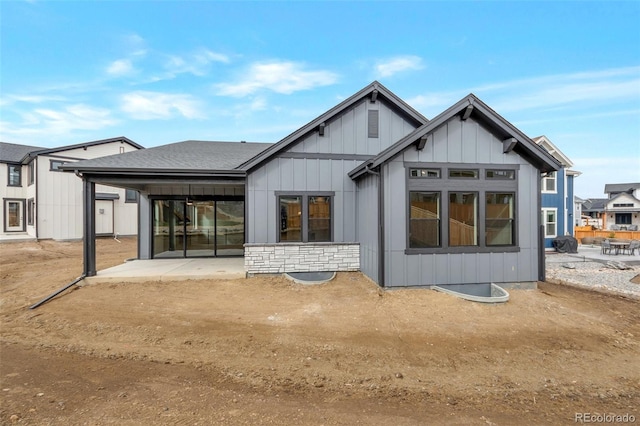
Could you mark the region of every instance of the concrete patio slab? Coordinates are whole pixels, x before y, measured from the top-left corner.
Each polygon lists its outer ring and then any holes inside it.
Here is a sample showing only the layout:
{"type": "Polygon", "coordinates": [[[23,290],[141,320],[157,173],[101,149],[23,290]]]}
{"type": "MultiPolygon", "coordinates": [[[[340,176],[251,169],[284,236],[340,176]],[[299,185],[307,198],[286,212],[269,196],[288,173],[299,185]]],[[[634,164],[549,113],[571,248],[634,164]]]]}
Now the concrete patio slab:
{"type": "Polygon", "coordinates": [[[565,263],[566,261],[566,257],[570,257],[584,261],[593,261],[601,263],[606,263],[610,261],[614,261],[623,263],[632,266],[640,265],[640,254],[637,250],[634,255],[621,254],[603,254],[599,245],[578,245],[578,253],[568,253],[546,252],[546,262],[554,262],[554,255],[562,255],[562,259],[558,256],[558,261],[565,263]]]}
{"type": "Polygon", "coordinates": [[[243,257],[230,257],[226,258],[207,258],[173,259],[133,260],[124,263],[104,270],[98,271],[96,276],[84,278],[87,284],[102,283],[127,282],[196,280],[201,279],[229,279],[242,278],[246,276],[243,257]]]}

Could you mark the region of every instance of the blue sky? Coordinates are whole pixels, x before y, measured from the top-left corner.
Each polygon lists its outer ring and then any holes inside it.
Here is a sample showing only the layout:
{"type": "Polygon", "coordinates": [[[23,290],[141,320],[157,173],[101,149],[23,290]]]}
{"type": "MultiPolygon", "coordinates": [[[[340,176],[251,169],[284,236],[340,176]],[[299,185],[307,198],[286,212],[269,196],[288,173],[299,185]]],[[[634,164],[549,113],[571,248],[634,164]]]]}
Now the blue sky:
{"type": "Polygon", "coordinates": [[[602,198],[605,183],[640,182],[640,2],[545,2],[372,2],[348,2],[80,1],[0,1],[0,141],[50,147],[124,135],[146,147],[189,139],[276,142],[376,79],[430,119],[469,93],[474,93],[530,137],[545,135],[575,163],[573,169],[583,172],[576,182],[576,196],[602,198]]]}

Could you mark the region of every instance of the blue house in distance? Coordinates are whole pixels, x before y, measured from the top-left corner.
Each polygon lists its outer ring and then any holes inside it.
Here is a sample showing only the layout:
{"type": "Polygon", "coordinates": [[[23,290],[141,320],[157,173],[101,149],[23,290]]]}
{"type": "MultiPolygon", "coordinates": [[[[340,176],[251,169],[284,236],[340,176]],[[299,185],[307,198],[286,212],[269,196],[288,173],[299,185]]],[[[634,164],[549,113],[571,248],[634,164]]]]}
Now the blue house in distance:
{"type": "Polygon", "coordinates": [[[553,249],[553,239],[559,236],[567,235],[574,236],[575,213],[574,192],[574,179],[582,173],[570,169],[573,165],[572,161],[563,153],[544,135],[531,139],[537,144],[543,148],[562,164],[562,169],[552,172],[542,177],[541,191],[542,221],[544,228],[545,249],[553,249]]]}

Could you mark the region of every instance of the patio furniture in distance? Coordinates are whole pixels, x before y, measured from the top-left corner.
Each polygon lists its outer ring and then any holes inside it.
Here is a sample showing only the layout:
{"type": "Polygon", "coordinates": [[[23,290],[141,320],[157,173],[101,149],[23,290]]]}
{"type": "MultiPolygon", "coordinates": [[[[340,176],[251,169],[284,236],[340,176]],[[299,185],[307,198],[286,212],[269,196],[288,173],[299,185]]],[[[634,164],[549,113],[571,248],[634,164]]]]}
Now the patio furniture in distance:
{"type": "Polygon", "coordinates": [[[611,254],[612,247],[610,241],[607,239],[606,239],[602,241],[601,246],[601,250],[602,254],[611,254]]]}
{"type": "Polygon", "coordinates": [[[632,240],[628,245],[627,247],[623,248],[623,254],[634,255],[636,249],[637,250],[640,255],[640,240],[632,240]]]}
{"type": "Polygon", "coordinates": [[[610,251],[612,251],[613,250],[615,255],[619,255],[621,251],[624,255],[624,252],[630,244],[630,242],[616,241],[612,242],[609,242],[610,246],[610,251]]]}

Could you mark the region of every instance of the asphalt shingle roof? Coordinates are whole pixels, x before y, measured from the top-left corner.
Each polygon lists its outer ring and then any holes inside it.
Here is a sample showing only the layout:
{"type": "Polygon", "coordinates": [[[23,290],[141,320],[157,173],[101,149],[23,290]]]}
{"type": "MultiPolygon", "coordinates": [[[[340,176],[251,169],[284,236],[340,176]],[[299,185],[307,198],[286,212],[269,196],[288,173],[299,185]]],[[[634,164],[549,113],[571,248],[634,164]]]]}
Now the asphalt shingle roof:
{"type": "Polygon", "coordinates": [[[17,163],[21,161],[25,156],[31,152],[41,150],[46,148],[24,145],[14,144],[12,143],[0,142],[0,162],[9,163],[17,163]]]}
{"type": "Polygon", "coordinates": [[[120,171],[138,171],[142,172],[155,170],[178,171],[201,171],[232,170],[272,145],[268,143],[252,143],[199,141],[189,140],[146,149],[81,161],[67,164],[67,168],[84,171],[99,170],[120,171]]]}
{"type": "Polygon", "coordinates": [[[607,193],[630,192],[635,189],[640,188],[640,183],[621,183],[619,184],[607,184],[606,183],[604,192],[607,193]]]}

